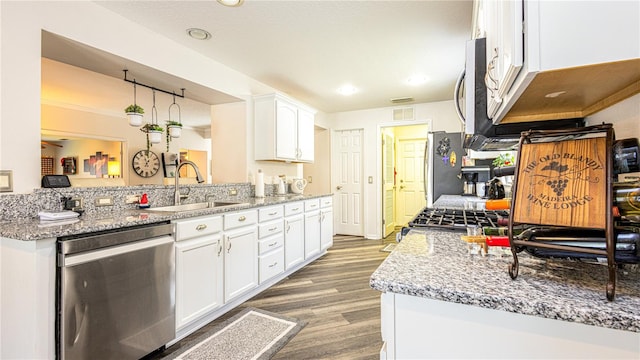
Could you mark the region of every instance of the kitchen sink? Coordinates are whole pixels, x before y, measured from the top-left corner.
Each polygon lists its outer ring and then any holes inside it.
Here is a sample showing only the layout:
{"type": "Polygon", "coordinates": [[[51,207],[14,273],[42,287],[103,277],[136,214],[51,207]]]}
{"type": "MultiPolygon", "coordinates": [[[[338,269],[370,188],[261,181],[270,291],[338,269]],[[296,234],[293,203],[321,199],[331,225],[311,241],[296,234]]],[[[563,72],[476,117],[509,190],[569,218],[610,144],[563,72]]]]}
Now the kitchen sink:
{"type": "Polygon", "coordinates": [[[179,212],[200,210],[210,208],[216,208],[236,206],[243,205],[248,205],[248,203],[237,202],[219,201],[215,201],[213,202],[206,202],[187,204],[158,207],[145,209],[145,211],[156,212],[179,212]]]}

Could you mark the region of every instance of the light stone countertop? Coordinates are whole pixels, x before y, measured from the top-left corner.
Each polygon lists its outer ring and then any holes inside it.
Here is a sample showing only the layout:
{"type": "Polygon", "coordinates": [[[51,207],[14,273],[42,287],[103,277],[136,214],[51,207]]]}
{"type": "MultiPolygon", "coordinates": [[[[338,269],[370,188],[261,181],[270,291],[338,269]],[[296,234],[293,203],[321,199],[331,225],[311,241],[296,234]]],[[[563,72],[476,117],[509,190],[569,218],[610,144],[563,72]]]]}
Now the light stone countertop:
{"type": "Polygon", "coordinates": [[[460,239],[461,232],[445,231],[426,229],[412,229],[371,276],[369,285],[375,290],[470,305],[522,314],[635,332],[640,332],[640,272],[635,264],[618,271],[615,300],[609,303],[606,298],[605,288],[608,275],[606,265],[564,260],[546,260],[534,258],[526,254],[519,253],[520,268],[518,277],[513,281],[508,274],[508,267],[512,261],[511,255],[501,257],[470,255],[467,249],[467,243],[460,239]]]}
{"type": "MultiPolygon", "coordinates": [[[[137,210],[128,210],[90,215],[86,213],[78,217],[78,221],[71,224],[43,226],[37,218],[4,221],[0,222],[0,237],[28,241],[109,230],[138,225],[148,224],[207,215],[220,214],[228,212],[286,203],[330,196],[332,194],[314,195],[296,195],[291,194],[282,196],[268,196],[264,198],[255,198],[233,199],[234,202],[242,202],[247,204],[227,207],[208,208],[199,210],[178,212],[154,212],[143,209],[137,210]]],[[[217,201],[224,201],[224,199],[217,199],[217,201]]]]}

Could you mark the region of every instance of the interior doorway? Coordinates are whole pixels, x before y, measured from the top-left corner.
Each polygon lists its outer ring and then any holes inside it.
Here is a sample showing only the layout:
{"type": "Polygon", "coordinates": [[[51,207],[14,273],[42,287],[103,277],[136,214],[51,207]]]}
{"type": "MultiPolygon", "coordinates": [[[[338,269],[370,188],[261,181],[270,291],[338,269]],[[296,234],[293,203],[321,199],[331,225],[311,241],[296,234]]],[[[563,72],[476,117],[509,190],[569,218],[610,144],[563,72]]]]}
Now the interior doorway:
{"type": "Polygon", "coordinates": [[[363,129],[357,129],[355,130],[349,130],[335,131],[335,136],[333,156],[334,163],[339,164],[335,167],[336,171],[332,175],[333,179],[332,183],[336,184],[334,201],[335,199],[335,203],[334,207],[336,214],[334,225],[334,230],[335,234],[362,236],[364,232],[363,211],[364,202],[363,195],[364,190],[363,183],[363,129]]]}
{"type": "Polygon", "coordinates": [[[382,153],[382,227],[383,238],[389,235],[396,229],[405,225],[421,210],[426,206],[425,181],[429,181],[425,177],[425,149],[427,145],[428,124],[409,125],[381,127],[382,153]]]}

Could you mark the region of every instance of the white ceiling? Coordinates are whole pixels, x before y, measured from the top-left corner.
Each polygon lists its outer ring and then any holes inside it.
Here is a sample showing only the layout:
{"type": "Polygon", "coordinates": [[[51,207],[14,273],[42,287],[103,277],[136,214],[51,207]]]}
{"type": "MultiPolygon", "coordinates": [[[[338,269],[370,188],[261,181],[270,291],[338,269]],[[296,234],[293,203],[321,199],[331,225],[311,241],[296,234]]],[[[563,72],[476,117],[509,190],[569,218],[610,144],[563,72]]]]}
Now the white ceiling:
{"type": "Polygon", "coordinates": [[[413,97],[416,103],[439,101],[452,99],[455,80],[464,64],[464,43],[471,36],[472,0],[436,1],[288,1],[246,0],[242,6],[233,8],[225,7],[212,0],[204,1],[96,1],[102,6],[253,78],[327,113],[391,106],[390,98],[413,97]],[[194,27],[206,29],[213,37],[205,42],[187,37],[186,29],[194,27]],[[359,89],[358,93],[347,97],[337,94],[336,90],[348,82],[359,89]],[[422,74],[428,78],[428,82],[420,86],[410,86],[406,80],[413,74],[422,74]]]}

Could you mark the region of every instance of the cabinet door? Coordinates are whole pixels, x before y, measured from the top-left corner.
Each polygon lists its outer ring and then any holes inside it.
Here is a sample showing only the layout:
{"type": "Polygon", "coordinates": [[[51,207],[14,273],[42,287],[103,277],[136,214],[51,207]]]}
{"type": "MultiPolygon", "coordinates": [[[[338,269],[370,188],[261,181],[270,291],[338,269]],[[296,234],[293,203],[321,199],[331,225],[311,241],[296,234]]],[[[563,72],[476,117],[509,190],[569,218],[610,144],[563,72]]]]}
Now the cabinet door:
{"type": "Polygon", "coordinates": [[[258,284],[258,248],[257,229],[255,225],[226,233],[224,237],[225,242],[224,255],[224,295],[225,303],[229,301],[251,289],[255,288],[258,284]]]}
{"type": "Polygon", "coordinates": [[[320,211],[313,211],[305,214],[304,230],[305,255],[305,260],[313,256],[318,254],[320,251],[320,211]]]}
{"type": "Polygon", "coordinates": [[[327,249],[333,245],[333,214],[332,209],[322,209],[320,216],[321,227],[320,231],[321,235],[321,252],[327,249]]]}
{"type": "Polygon", "coordinates": [[[216,234],[176,243],[176,328],[179,329],[192,321],[223,304],[223,291],[222,287],[223,281],[223,260],[221,235],[216,234]]]}
{"type": "Polygon", "coordinates": [[[507,1],[494,1],[488,2],[484,10],[488,19],[487,38],[487,70],[488,78],[487,85],[489,90],[488,95],[488,118],[493,118],[497,112],[523,65],[524,55],[523,22],[523,0],[509,0],[507,1]]]}
{"type": "Polygon", "coordinates": [[[284,101],[276,100],[276,158],[281,159],[285,159],[296,160],[297,156],[297,107],[284,101]]]}
{"type": "Polygon", "coordinates": [[[285,218],[285,269],[287,270],[304,261],[304,218],[302,214],[285,218]]]}
{"type": "Polygon", "coordinates": [[[298,131],[297,135],[298,157],[298,161],[310,162],[314,162],[314,114],[302,109],[298,109],[298,131]]]}

